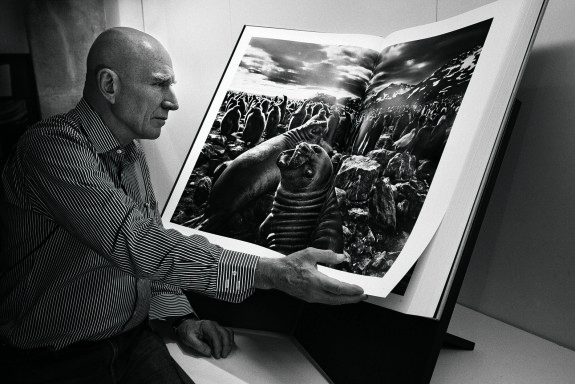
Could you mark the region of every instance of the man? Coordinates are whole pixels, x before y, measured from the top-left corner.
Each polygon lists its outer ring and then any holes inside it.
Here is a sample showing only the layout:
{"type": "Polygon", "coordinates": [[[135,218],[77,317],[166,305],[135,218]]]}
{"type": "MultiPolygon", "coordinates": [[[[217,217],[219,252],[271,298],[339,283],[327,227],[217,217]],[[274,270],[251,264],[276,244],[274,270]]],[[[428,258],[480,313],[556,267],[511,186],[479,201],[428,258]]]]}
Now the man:
{"type": "MultiPolygon", "coordinates": [[[[13,382],[67,382],[96,383],[120,382],[159,383],[188,382],[171,359],[161,340],[148,326],[148,318],[181,316],[193,312],[180,289],[194,290],[219,299],[236,302],[248,297],[255,289],[278,289],[307,301],[334,304],[353,303],[366,298],[361,288],[332,279],[318,272],[315,263],[339,263],[344,257],[329,251],[307,249],[280,259],[269,259],[225,249],[209,243],[201,236],[186,236],[162,226],[143,153],[136,139],[157,139],[170,111],[179,109],[172,85],[175,81],[170,55],[154,37],[132,29],[115,27],[102,33],[89,50],[83,98],[72,111],[38,123],[25,133],[13,151],[2,175],[2,244],[0,258],[0,362],[3,378],[7,373],[13,382]]],[[[227,356],[233,344],[233,334],[215,323],[184,316],[177,320],[174,328],[184,343],[216,357],[227,356]]]]}

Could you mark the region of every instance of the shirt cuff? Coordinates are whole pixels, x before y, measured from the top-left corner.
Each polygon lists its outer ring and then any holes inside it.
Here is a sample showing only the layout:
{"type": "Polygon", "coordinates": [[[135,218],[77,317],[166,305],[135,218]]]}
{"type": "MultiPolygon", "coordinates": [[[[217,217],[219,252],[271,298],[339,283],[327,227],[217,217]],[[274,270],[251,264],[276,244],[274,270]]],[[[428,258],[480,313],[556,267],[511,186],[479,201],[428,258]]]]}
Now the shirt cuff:
{"type": "Polygon", "coordinates": [[[218,270],[216,292],[216,298],[222,300],[233,302],[240,302],[251,295],[255,291],[254,284],[255,271],[259,260],[258,256],[248,254],[224,249],[218,263],[218,270]]]}
{"type": "Polygon", "coordinates": [[[168,317],[179,317],[194,312],[186,296],[182,294],[183,295],[169,294],[165,293],[163,294],[158,294],[153,296],[150,303],[149,316],[150,320],[158,319],[162,320],[168,317]]]}

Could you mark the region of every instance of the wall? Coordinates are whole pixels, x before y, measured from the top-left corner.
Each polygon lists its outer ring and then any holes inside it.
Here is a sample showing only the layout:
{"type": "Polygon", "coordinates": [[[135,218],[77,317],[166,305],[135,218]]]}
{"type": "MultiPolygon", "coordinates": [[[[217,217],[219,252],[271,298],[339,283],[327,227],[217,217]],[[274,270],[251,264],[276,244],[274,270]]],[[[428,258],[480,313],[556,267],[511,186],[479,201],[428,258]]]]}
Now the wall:
{"type": "Polygon", "coordinates": [[[46,117],[59,113],[66,112],[75,106],[81,97],[86,73],[86,58],[89,48],[95,37],[105,29],[105,19],[103,10],[103,0],[86,0],[82,1],[72,0],[47,1],[42,0],[28,0],[26,17],[30,49],[35,71],[42,116],[46,117]]]}
{"type": "MultiPolygon", "coordinates": [[[[575,245],[575,201],[572,196],[575,183],[575,92],[575,26],[572,21],[575,10],[575,2],[550,0],[517,95],[522,105],[479,236],[459,299],[460,303],[573,349],[575,345],[575,259],[572,255],[575,245]]],[[[466,10],[462,2],[455,0],[439,0],[439,17],[443,18],[457,12],[466,10]]]]}
{"type": "Polygon", "coordinates": [[[0,20],[0,53],[13,54],[29,54],[29,49],[25,25],[25,12],[24,14],[25,5],[23,1],[19,0],[4,0],[1,5],[0,20]]]}

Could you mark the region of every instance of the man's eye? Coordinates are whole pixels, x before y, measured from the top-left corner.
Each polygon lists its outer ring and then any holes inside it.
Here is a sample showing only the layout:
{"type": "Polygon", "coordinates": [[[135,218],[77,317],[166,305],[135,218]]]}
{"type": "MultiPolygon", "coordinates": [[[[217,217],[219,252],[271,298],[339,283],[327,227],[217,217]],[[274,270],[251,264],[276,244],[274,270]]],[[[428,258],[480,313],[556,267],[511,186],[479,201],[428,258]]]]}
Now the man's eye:
{"type": "Polygon", "coordinates": [[[172,86],[174,83],[170,81],[157,81],[159,82],[155,82],[154,85],[164,88],[166,88],[172,86]]]}

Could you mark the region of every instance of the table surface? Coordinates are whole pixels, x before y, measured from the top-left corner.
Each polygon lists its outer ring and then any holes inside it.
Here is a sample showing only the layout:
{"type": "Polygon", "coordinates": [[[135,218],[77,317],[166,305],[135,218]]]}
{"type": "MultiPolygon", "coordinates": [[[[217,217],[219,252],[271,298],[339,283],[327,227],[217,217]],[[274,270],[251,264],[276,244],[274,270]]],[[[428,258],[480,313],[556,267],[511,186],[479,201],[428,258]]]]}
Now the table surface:
{"type": "MultiPolygon", "coordinates": [[[[449,328],[450,333],[475,342],[475,349],[471,351],[451,349],[442,349],[431,382],[433,384],[515,383],[528,384],[575,384],[575,352],[457,304],[449,328]]],[[[231,384],[330,383],[329,379],[325,377],[295,340],[287,335],[239,329],[235,329],[237,349],[226,359],[217,359],[200,357],[181,348],[169,333],[163,332],[167,346],[174,358],[197,384],[211,384],[222,383],[231,384]]]]}

